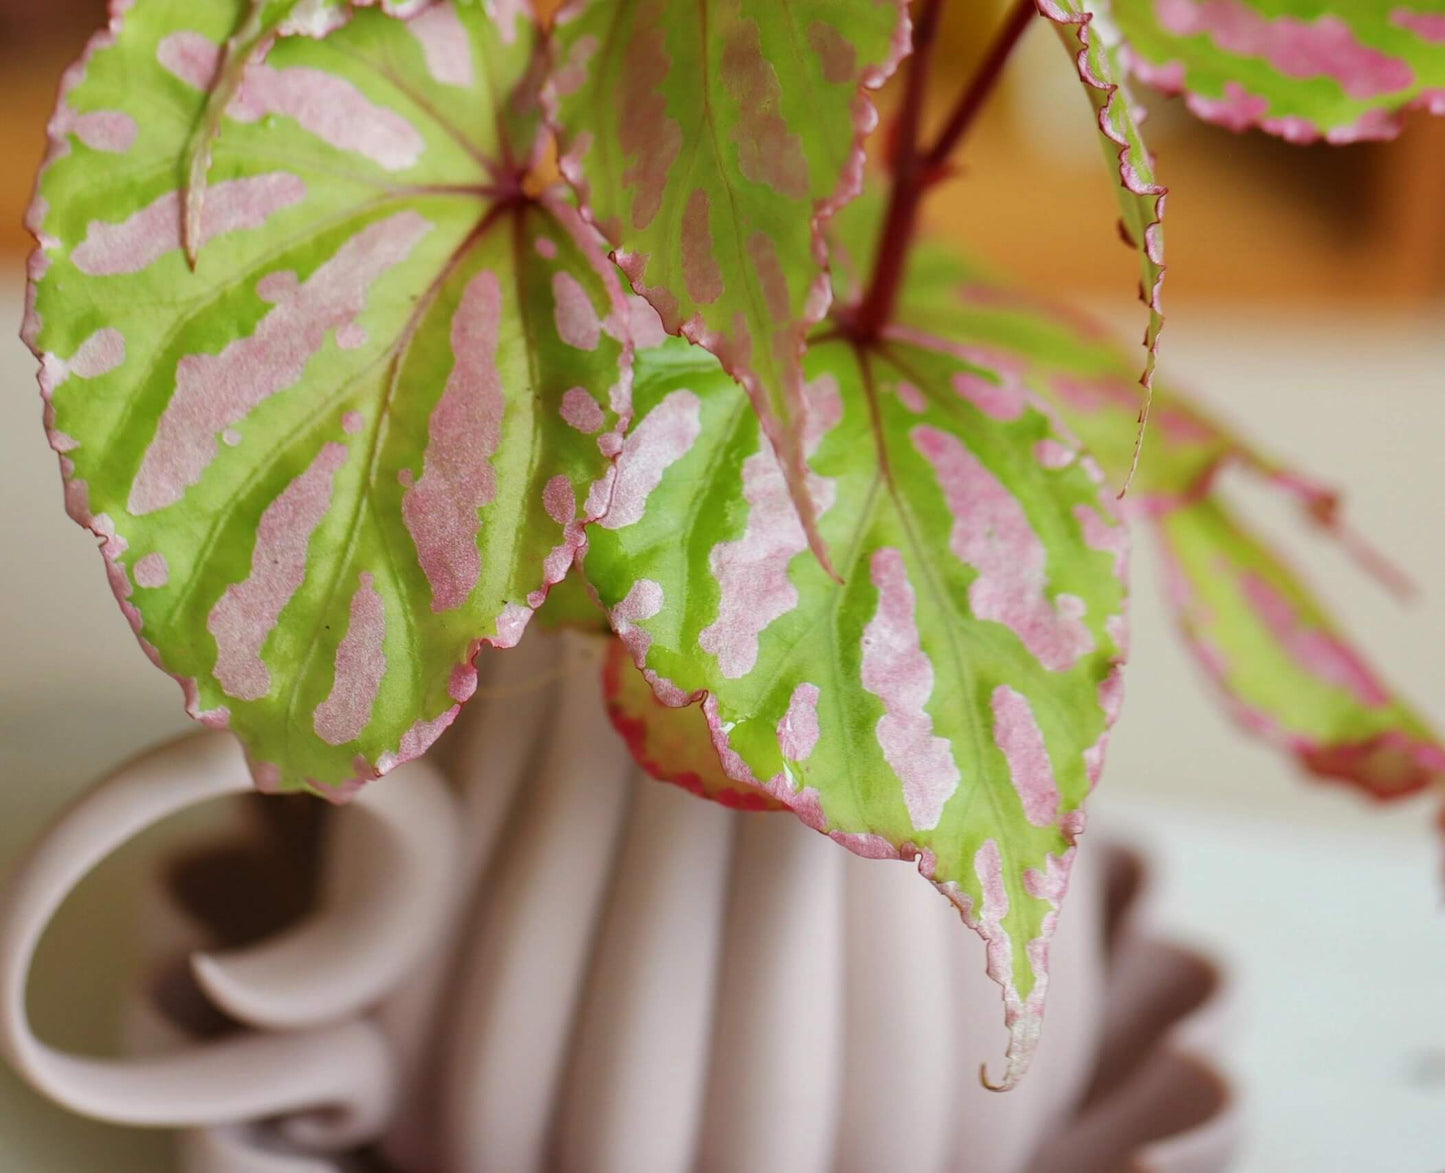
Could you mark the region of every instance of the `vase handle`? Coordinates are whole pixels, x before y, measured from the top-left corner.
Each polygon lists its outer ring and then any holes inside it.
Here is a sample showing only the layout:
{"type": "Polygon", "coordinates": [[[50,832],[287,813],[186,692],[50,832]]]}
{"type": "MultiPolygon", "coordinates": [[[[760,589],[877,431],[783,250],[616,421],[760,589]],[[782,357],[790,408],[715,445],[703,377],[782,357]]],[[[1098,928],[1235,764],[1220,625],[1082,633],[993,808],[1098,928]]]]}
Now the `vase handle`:
{"type": "Polygon", "coordinates": [[[444,935],[460,854],[459,805],[439,773],[427,761],[412,761],[364,787],[328,830],[322,888],[317,908],[290,928],[254,944],[230,950],[192,954],[191,967],[197,982],[213,1003],[245,1025],[268,1031],[296,1031],[332,1023],[367,1012],[395,990],[444,935]]]}
{"type": "Polygon", "coordinates": [[[100,1120],[136,1126],[183,1128],[223,1125],[287,1115],[286,1131],[323,1148],[343,1148],[374,1138],[385,1125],[395,1096],[394,1066],[383,1034],[371,1023],[352,1019],[285,1034],[246,1033],[238,1037],[195,1044],[163,1055],[132,1059],[94,1059],[59,1051],[36,1038],[28,1018],[25,990],[35,951],[47,925],[74,887],[100,862],[142,830],[176,812],[214,798],[248,792],[252,784],[240,747],[230,735],[208,730],[180,739],[132,761],[86,793],[64,813],[25,858],[0,899],[0,1050],[34,1089],[69,1109],[100,1120]]]}

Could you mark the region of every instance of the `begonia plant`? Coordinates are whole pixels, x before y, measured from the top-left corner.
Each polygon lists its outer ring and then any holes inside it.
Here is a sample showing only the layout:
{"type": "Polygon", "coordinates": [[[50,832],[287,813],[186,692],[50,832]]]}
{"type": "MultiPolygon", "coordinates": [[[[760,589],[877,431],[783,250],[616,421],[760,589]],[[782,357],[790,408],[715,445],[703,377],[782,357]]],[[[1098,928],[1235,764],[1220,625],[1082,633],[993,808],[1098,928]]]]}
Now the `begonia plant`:
{"type": "Polygon", "coordinates": [[[1338,529],[1336,496],[1268,457],[1172,388],[1151,389],[1162,318],[1164,198],[1125,77],[1183,95],[1200,117],[1299,141],[1389,138],[1412,106],[1445,113],[1445,0],[1016,0],[938,130],[923,133],[942,0],[581,0],[539,16],[522,0],[113,0],[110,22],[64,79],[29,225],[36,238],[25,323],[72,517],[97,534],[114,594],[149,657],[181,683],[190,715],[242,739],[259,787],[340,797],[429,747],[475,690],[481,651],[513,647],[532,619],[611,627],[607,689],[616,725],[648,772],[738,808],[787,810],[862,856],[912,859],[987,943],[988,972],[1003,987],[1010,1048],[992,1087],[1018,1081],[1040,1036],[1051,935],[1122,692],[1128,523],[1159,538],[1171,600],[1196,658],[1245,725],[1323,774],[1385,799],[1417,791],[1445,771],[1445,751],[1421,719],[1370,671],[1297,577],[1212,490],[1219,469],[1237,464],[1296,495],[1309,518],[1338,529]],[[940,184],[1022,32],[1049,22],[1092,109],[1147,311],[1144,353],[1131,356],[1097,328],[937,247],[914,251],[920,199],[940,184]],[[878,136],[873,93],[898,73],[897,114],[878,136]],[[879,191],[865,193],[865,143],[875,156],[879,191]]]}

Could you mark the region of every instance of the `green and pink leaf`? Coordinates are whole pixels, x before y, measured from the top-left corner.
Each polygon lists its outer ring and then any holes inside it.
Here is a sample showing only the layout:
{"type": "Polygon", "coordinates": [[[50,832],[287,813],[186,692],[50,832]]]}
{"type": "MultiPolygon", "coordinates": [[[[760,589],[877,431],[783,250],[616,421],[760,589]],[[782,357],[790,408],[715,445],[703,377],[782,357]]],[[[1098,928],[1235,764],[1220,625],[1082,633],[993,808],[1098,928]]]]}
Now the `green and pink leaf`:
{"type": "MultiPolygon", "coordinates": [[[[1387,586],[1403,594],[1407,585],[1342,521],[1337,494],[1262,453],[1184,394],[1164,385],[1154,391],[1153,423],[1145,440],[1126,511],[1158,533],[1180,589],[1171,593],[1193,653],[1248,728],[1293,754],[1304,767],[1351,783],[1373,797],[1397,798],[1444,774],[1439,739],[1403,700],[1379,680],[1287,564],[1243,528],[1219,502],[1215,489],[1222,471],[1237,466],[1296,497],[1311,525],[1322,526],[1387,586]]],[[[1007,370],[1094,455],[1114,486],[1122,485],[1130,472],[1141,392],[1108,332],[1083,318],[1004,285],[932,249],[926,263],[906,289],[903,313],[995,369],[1007,370]]]]}
{"type": "Polygon", "coordinates": [[[214,141],[195,270],[181,251],[187,144],[205,109],[224,43],[247,18],[246,4],[150,0],[117,14],[67,80],[30,223],[37,236],[25,337],[40,359],[48,429],[61,458],[70,513],[100,536],[113,588],[149,655],[182,682],[192,715],[240,734],[261,784],[339,794],[424,750],[475,687],[473,659],[483,643],[509,647],[573,560],[586,522],[602,512],[630,407],[629,307],[590,230],[564,202],[523,198],[513,181],[537,139],[540,112],[527,88],[537,35],[529,19],[499,29],[478,5],[432,5],[415,24],[365,9],[322,39],[282,36],[246,64],[214,141]]]}
{"type": "Polygon", "coordinates": [[[1246,729],[1293,755],[1315,775],[1349,781],[1379,799],[1393,799],[1415,793],[1445,774],[1445,752],[1429,727],[1376,676],[1286,565],[1213,496],[1206,496],[1161,512],[1152,519],[1163,551],[1168,595],[1188,644],[1231,711],[1246,729]]]}
{"type": "Polygon", "coordinates": [[[803,435],[818,522],[843,581],[832,579],[810,554],[775,455],[741,392],[707,353],[676,343],[639,355],[635,424],[619,457],[612,509],[591,531],[584,567],[630,654],[660,699],[673,707],[699,703],[726,777],[750,793],[761,791],[856,853],[913,860],[988,941],[989,971],[1004,988],[1011,1042],[1002,1087],[1020,1077],[1036,1044],[1047,983],[1047,949],[1090,789],[1119,703],[1125,537],[1094,469],[1005,376],[962,358],[950,345],[895,331],[878,350],[863,355],[844,341],[814,341],[805,363],[803,435]]]}
{"type": "Polygon", "coordinates": [[[1344,143],[1391,138],[1399,131],[1402,113],[1415,108],[1445,114],[1445,3],[1437,0],[1112,0],[1111,14],[1126,43],[1123,59],[1135,77],[1168,93],[1181,93],[1195,115],[1237,131],[1258,128],[1291,141],[1344,143]]]}

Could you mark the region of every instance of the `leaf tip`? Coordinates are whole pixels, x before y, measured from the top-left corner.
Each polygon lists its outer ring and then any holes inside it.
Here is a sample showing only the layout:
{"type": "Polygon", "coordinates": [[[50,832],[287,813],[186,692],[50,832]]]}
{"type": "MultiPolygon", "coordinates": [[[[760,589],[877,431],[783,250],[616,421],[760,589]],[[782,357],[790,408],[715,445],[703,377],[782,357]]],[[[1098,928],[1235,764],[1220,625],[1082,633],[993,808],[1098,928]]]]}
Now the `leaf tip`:
{"type": "Polygon", "coordinates": [[[1003,1080],[995,1082],[989,1075],[987,1061],[980,1063],[979,1070],[979,1083],[985,1090],[995,1093],[1005,1093],[1011,1091],[1017,1086],[1021,1073],[1017,1068],[1018,1064],[1012,1060],[1008,1060],[1003,1080]]]}
{"type": "Polygon", "coordinates": [[[1408,604],[1417,601],[1420,595],[1419,584],[1386,553],[1371,542],[1359,531],[1337,516],[1318,518],[1321,525],[1334,537],[1345,553],[1363,573],[1372,579],[1399,602],[1408,604]]]}
{"type": "Polygon", "coordinates": [[[1129,465],[1122,486],[1116,496],[1116,500],[1123,500],[1132,484],[1140,463],[1143,445],[1147,431],[1153,396],[1152,370],[1140,381],[1146,393],[1137,420],[1137,429],[1129,465]]]}

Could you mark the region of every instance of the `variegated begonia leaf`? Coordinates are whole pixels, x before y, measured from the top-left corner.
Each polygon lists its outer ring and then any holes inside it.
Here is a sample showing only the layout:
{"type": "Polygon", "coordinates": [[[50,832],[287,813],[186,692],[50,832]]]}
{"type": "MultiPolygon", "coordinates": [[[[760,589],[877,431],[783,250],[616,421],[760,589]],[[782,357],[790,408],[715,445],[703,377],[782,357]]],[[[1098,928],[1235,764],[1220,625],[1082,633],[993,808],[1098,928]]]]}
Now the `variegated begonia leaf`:
{"type": "MultiPolygon", "coordinates": [[[[1407,702],[1379,682],[1296,575],[1218,501],[1214,486],[1220,470],[1236,464],[1297,497],[1311,521],[1329,528],[1369,565],[1373,556],[1340,521],[1338,495],[1255,449],[1177,390],[1166,386],[1156,389],[1152,420],[1127,504],[1129,516],[1149,521],[1160,538],[1175,588],[1169,592],[1193,653],[1247,729],[1265,735],[1312,772],[1347,781],[1378,799],[1411,793],[1445,773],[1445,754],[1437,736],[1407,702]]],[[[1048,404],[1064,428],[1087,447],[1116,486],[1129,474],[1141,395],[1126,360],[1106,330],[1086,318],[1000,284],[937,248],[924,251],[915,277],[905,287],[901,313],[1004,375],[1008,382],[1048,404]]],[[[836,226],[858,235],[835,246],[841,258],[868,249],[867,229],[861,220],[836,226]]]]}
{"type": "Polygon", "coordinates": [[[866,91],[884,83],[908,47],[907,4],[897,0],[573,0],[558,16],[550,101],[559,134],[560,164],[635,288],[653,303],[669,332],[682,334],[712,351],[745,387],[785,468],[792,496],[819,557],[827,555],[817,540],[798,430],[805,331],[828,309],[830,297],[820,225],[858,190],[862,175],[862,140],[877,120],[866,91]]]}
{"type": "Polygon", "coordinates": [[[1134,76],[1169,93],[1183,93],[1190,109],[1198,116],[1237,131],[1257,127],[1291,141],[1343,143],[1393,137],[1399,129],[1401,112],[1414,107],[1445,114],[1445,0],[1111,0],[1112,16],[1125,41],[1123,60],[1134,76]]]}
{"type": "Polygon", "coordinates": [[[809,487],[840,583],[809,554],[778,463],[742,393],[708,354],[679,342],[639,354],[633,427],[619,456],[611,510],[590,531],[583,565],[618,633],[661,700],[675,707],[698,701],[728,778],[771,795],[812,826],[866,857],[913,859],[988,943],[988,971],[1004,988],[1010,1040],[1002,1087],[1021,1076],[1037,1041],[1047,981],[1047,951],[1089,793],[1120,698],[1126,537],[1098,474],[1007,381],[947,346],[893,332],[865,352],[842,340],[815,340],[806,356],[802,419],[809,487]]]}
{"type": "Polygon", "coordinates": [[[1039,10],[1053,22],[1071,56],[1095,111],[1106,161],[1117,176],[1120,213],[1119,230],[1123,241],[1138,252],[1140,267],[1139,297],[1149,311],[1145,334],[1146,364],[1140,382],[1147,391],[1139,413],[1134,463],[1144,438],[1160,333],[1163,327],[1162,288],[1165,273],[1163,222],[1167,189],[1155,180],[1153,160],[1138,130],[1143,115],[1126,88],[1116,46],[1111,44],[1098,17],[1103,7],[1098,0],[1038,0],[1039,10]]]}
{"type": "Polygon", "coordinates": [[[192,272],[181,250],[183,160],[225,41],[248,15],[241,1],[142,0],[117,11],[66,80],[30,224],[38,238],[25,336],[39,357],[50,439],[62,456],[69,512],[100,536],[112,586],[149,654],[182,682],[192,715],[241,735],[260,784],[337,793],[425,750],[476,684],[472,661],[482,643],[509,646],[572,561],[585,521],[599,512],[629,406],[630,354],[621,289],[581,219],[564,203],[524,195],[521,182],[540,122],[532,76],[536,29],[515,13],[494,23],[480,4],[434,4],[407,22],[368,8],[323,39],[282,38],[248,66],[214,143],[199,262],[192,272]]]}

